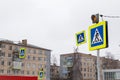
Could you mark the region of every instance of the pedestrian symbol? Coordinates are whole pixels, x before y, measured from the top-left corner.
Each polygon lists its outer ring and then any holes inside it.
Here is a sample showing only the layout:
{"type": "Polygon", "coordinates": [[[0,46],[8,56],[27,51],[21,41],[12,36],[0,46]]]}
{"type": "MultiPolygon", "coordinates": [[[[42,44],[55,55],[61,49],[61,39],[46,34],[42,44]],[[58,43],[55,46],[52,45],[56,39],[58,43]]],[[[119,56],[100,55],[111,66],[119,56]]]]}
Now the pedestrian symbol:
{"type": "Polygon", "coordinates": [[[20,48],[19,57],[20,58],[25,58],[26,56],[26,49],[24,48],[20,48]]]}
{"type": "Polygon", "coordinates": [[[89,27],[89,33],[88,31],[89,35],[89,39],[88,37],[89,41],[89,50],[95,50],[104,48],[108,47],[108,35],[107,26],[107,22],[105,21],[101,21],[103,22],[100,22],[89,27]]]}
{"type": "Polygon", "coordinates": [[[44,77],[43,76],[43,72],[40,72],[40,78],[44,77]]]}
{"type": "Polygon", "coordinates": [[[86,42],[86,36],[85,31],[80,32],[76,33],[75,37],[76,35],[76,44],[78,47],[81,43],[82,44],[86,42]]]}
{"type": "Polygon", "coordinates": [[[97,28],[96,28],[92,42],[92,44],[98,43],[103,41],[99,32],[97,28]]]}
{"type": "Polygon", "coordinates": [[[84,40],[83,36],[81,35],[79,35],[78,38],[78,42],[80,42],[84,40]]]}
{"type": "Polygon", "coordinates": [[[44,72],[43,71],[39,71],[38,78],[39,80],[43,80],[44,76],[44,72]]]}

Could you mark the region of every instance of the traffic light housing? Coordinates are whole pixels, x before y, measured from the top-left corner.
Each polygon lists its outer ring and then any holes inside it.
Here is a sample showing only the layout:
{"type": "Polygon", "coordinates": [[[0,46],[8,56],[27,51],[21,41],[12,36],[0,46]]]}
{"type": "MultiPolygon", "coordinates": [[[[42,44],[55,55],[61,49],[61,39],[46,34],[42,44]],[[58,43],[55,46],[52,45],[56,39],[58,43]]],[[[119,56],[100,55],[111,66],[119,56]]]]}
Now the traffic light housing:
{"type": "Polygon", "coordinates": [[[91,16],[92,22],[93,23],[98,23],[99,21],[99,14],[95,14],[91,16]]]}

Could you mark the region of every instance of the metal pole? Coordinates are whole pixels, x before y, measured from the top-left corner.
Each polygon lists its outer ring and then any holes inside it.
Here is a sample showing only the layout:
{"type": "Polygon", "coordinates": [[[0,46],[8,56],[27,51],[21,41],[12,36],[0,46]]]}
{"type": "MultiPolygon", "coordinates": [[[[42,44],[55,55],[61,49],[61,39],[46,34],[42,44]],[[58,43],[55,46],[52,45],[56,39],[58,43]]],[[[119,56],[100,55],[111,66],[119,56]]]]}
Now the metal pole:
{"type": "Polygon", "coordinates": [[[97,53],[97,76],[98,80],[100,80],[100,65],[99,54],[100,52],[98,48],[97,53]]]}

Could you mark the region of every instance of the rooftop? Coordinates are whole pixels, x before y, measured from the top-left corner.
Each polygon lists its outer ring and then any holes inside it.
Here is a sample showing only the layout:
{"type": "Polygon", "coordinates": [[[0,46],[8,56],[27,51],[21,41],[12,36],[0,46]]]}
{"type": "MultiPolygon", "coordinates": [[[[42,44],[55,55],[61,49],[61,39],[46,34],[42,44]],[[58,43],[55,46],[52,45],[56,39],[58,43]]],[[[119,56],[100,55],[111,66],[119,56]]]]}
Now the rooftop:
{"type": "MultiPolygon", "coordinates": [[[[23,42],[19,41],[14,41],[6,39],[4,39],[0,38],[0,42],[4,43],[11,44],[19,46],[23,46],[28,47],[40,49],[51,51],[50,49],[46,49],[46,48],[39,47],[35,45],[27,43],[26,45],[22,43],[24,42],[22,41],[23,42]]],[[[27,40],[26,39],[26,41],[27,41],[27,40]]]]}

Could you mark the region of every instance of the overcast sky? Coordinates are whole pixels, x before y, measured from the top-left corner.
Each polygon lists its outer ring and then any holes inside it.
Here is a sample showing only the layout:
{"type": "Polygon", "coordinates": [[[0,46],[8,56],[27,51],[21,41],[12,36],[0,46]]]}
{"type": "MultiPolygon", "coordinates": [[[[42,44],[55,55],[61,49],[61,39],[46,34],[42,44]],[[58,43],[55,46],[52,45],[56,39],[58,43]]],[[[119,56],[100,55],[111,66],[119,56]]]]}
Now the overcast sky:
{"type": "MultiPolygon", "coordinates": [[[[29,43],[52,50],[52,54],[54,54],[58,59],[59,61],[59,55],[62,54],[69,53],[73,52],[74,47],[76,47],[75,42],[75,33],[84,30],[86,30],[87,34],[87,39],[88,37],[88,27],[92,24],[91,19],[91,15],[97,13],[109,16],[120,16],[120,1],[118,0],[0,0],[0,38],[3,38],[15,41],[20,41],[23,39],[27,39],[29,43]]],[[[109,47],[106,49],[101,49],[100,52],[100,56],[104,56],[106,52],[110,52],[115,55],[116,60],[120,58],[120,48],[120,22],[120,18],[110,18],[104,17],[103,19],[108,21],[109,39],[109,47]]],[[[79,52],[96,55],[96,51],[89,51],[88,48],[88,43],[79,46],[79,52]]]]}

